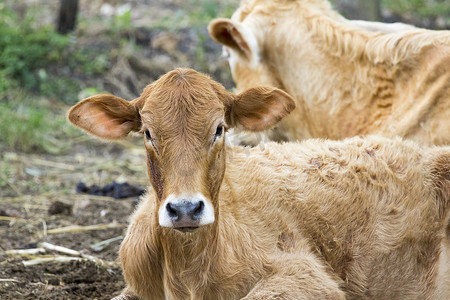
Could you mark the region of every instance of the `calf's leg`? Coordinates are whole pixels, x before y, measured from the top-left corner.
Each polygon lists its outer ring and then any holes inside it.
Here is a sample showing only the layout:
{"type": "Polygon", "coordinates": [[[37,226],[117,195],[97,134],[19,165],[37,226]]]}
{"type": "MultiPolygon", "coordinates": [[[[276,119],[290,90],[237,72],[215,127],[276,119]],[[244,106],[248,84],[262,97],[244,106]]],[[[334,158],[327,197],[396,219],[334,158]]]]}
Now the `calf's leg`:
{"type": "Polygon", "coordinates": [[[110,300],[141,300],[140,298],[135,295],[130,291],[126,288],[120,295],[113,298],[110,300]]]}
{"type": "Polygon", "coordinates": [[[243,300],[271,299],[284,300],[328,299],[332,300],[341,299],[345,299],[345,293],[338,287],[341,281],[336,275],[336,278],[326,272],[326,269],[314,255],[307,253],[295,254],[282,255],[273,262],[274,270],[268,277],[262,278],[243,300]]]}

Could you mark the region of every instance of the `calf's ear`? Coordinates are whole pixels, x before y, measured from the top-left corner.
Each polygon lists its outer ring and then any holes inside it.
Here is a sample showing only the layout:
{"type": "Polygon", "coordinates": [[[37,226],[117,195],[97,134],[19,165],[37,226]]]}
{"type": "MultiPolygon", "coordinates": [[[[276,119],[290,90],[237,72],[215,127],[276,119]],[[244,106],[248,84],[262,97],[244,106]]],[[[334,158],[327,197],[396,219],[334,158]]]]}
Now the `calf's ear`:
{"type": "Polygon", "coordinates": [[[80,102],[71,108],[68,113],[68,120],[74,125],[97,137],[105,139],[117,139],[125,137],[131,131],[139,131],[141,124],[138,110],[136,107],[136,100],[129,102],[116,96],[104,94],[106,95],[99,95],[88,98],[80,102]]]}
{"type": "Polygon", "coordinates": [[[254,35],[246,27],[239,23],[233,21],[229,19],[221,18],[212,20],[209,24],[208,29],[209,34],[212,38],[219,43],[224,45],[235,51],[239,54],[250,60],[257,56],[258,51],[258,47],[256,39],[254,35]]]}
{"type": "Polygon", "coordinates": [[[233,127],[237,127],[245,130],[254,132],[267,130],[273,126],[290,113],[295,107],[295,103],[291,96],[279,89],[267,87],[258,87],[256,88],[251,88],[236,96],[230,103],[227,109],[226,120],[228,124],[233,127]]]}

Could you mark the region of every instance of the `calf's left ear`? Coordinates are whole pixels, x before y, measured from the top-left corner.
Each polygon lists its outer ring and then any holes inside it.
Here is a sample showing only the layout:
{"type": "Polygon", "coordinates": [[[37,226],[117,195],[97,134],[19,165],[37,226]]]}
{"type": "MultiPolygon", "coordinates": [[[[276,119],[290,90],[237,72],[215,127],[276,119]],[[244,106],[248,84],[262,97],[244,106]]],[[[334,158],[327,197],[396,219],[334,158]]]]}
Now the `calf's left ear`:
{"type": "Polygon", "coordinates": [[[88,98],[80,102],[71,108],[68,113],[68,120],[74,125],[82,129],[91,134],[103,139],[117,139],[125,137],[131,131],[139,131],[141,124],[138,110],[136,107],[137,99],[130,102],[115,96],[106,94],[104,95],[99,95],[88,98]]]}
{"type": "Polygon", "coordinates": [[[240,128],[247,131],[251,131],[255,132],[267,130],[273,126],[290,113],[295,107],[295,103],[291,96],[279,89],[267,87],[258,87],[256,88],[251,88],[237,95],[229,105],[226,116],[227,122],[230,126],[240,128]]]}

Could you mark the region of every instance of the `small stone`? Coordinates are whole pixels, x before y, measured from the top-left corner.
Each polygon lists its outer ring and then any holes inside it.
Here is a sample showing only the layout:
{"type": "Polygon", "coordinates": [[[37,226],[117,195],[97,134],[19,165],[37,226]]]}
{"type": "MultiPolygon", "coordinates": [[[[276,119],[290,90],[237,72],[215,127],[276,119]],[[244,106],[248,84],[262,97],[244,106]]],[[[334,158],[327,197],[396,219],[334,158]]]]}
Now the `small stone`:
{"type": "Polygon", "coordinates": [[[67,215],[71,215],[72,213],[72,205],[67,204],[59,201],[54,201],[50,206],[48,210],[48,213],[51,215],[62,214],[67,215]]]}

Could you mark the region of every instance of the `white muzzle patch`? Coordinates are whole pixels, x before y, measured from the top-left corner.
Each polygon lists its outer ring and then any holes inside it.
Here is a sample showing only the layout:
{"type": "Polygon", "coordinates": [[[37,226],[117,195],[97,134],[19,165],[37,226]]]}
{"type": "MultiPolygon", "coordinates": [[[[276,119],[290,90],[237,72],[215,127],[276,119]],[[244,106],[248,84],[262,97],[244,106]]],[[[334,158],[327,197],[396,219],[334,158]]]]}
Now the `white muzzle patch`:
{"type": "Polygon", "coordinates": [[[211,202],[207,200],[205,196],[200,193],[192,195],[177,195],[172,194],[167,197],[160,206],[158,213],[159,219],[159,225],[163,227],[175,228],[184,227],[197,227],[210,224],[215,221],[214,210],[211,202]]]}

